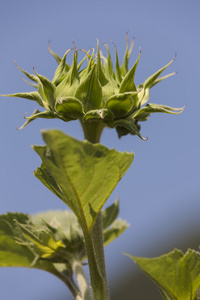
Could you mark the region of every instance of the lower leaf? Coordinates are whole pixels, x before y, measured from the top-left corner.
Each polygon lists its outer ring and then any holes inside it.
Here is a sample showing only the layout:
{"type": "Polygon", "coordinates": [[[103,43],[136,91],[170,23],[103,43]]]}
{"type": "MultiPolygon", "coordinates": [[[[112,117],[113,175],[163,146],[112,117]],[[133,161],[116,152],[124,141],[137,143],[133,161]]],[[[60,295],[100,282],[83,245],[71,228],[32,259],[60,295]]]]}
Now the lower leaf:
{"type": "Polygon", "coordinates": [[[162,295],[165,300],[190,300],[194,299],[196,295],[200,285],[200,253],[190,249],[184,254],[179,250],[175,249],[175,250],[159,257],[155,258],[145,258],[137,257],[130,255],[126,254],[132,258],[141,269],[157,284],[160,289],[162,295]]]}

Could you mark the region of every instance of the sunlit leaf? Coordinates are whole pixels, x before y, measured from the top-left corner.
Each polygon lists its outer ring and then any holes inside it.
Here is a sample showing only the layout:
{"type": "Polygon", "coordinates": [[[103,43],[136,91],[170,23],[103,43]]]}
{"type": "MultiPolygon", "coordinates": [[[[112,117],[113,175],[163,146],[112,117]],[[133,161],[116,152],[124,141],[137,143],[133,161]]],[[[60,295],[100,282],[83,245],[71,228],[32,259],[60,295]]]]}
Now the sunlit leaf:
{"type": "Polygon", "coordinates": [[[129,255],[144,272],[158,285],[161,290],[164,299],[177,300],[192,300],[196,295],[198,289],[200,285],[200,253],[189,249],[184,255],[180,250],[175,249],[175,250],[159,257],[155,258],[142,258],[129,255]]]}
{"type": "Polygon", "coordinates": [[[39,178],[47,186],[51,183],[51,190],[55,190],[57,195],[69,206],[76,215],[81,225],[86,227],[90,230],[98,214],[109,196],[117,184],[129,167],[133,159],[133,154],[121,153],[113,149],[111,150],[99,144],[92,144],[86,141],[81,142],[74,139],[57,130],[51,130],[42,132],[44,140],[48,146],[33,146],[34,150],[41,156],[43,163],[42,167],[35,171],[35,176],[39,178]],[[54,186],[54,181],[57,184],[54,186]],[[43,171],[45,167],[45,173],[43,171]]]}
{"type": "Polygon", "coordinates": [[[105,246],[110,243],[123,233],[128,227],[129,226],[127,222],[123,220],[119,219],[117,219],[117,220],[113,222],[111,226],[103,232],[104,244],[105,246]]]}

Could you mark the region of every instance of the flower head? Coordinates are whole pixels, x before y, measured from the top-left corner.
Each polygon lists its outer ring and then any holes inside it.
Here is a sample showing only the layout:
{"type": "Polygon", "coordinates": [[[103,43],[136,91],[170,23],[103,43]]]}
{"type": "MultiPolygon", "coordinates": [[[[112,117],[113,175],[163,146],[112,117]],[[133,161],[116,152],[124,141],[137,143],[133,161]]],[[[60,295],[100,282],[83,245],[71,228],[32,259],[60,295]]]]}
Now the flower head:
{"type": "Polygon", "coordinates": [[[108,45],[104,44],[107,50],[107,58],[100,53],[99,46],[99,41],[97,41],[97,52],[95,55],[93,50],[81,50],[85,53],[85,57],[78,63],[78,51],[76,48],[67,50],[62,58],[55,53],[49,48],[50,53],[54,56],[58,64],[52,81],[34,71],[35,74],[30,74],[17,66],[31,81],[30,85],[38,90],[33,92],[12,94],[6,96],[20,97],[35,101],[44,109],[43,111],[35,110],[32,115],[26,118],[26,122],[20,129],[24,128],[26,125],[37,118],[59,118],[66,122],[78,119],[81,121],[82,125],[93,122],[97,122],[101,124],[102,128],[106,126],[116,129],[119,137],[128,134],[135,134],[144,139],[140,133],[140,126],[137,122],[146,121],[151,113],[160,112],[175,114],[182,112],[184,108],[178,109],[162,105],[147,103],[149,99],[149,92],[151,88],[161,81],[175,74],[176,73],[172,73],[160,78],[161,73],[172,63],[174,59],[147,79],[144,83],[136,86],[134,79],[139,60],[141,55],[141,50],[134,65],[129,70],[128,65],[133,46],[133,41],[130,46],[127,35],[127,44],[122,66],[119,65],[118,55],[116,45],[115,48],[115,69],[113,66],[108,45]],[[71,66],[65,62],[68,54],[73,49],[73,60],[71,66]],[[82,69],[83,60],[87,60],[87,66],[82,69]]]}

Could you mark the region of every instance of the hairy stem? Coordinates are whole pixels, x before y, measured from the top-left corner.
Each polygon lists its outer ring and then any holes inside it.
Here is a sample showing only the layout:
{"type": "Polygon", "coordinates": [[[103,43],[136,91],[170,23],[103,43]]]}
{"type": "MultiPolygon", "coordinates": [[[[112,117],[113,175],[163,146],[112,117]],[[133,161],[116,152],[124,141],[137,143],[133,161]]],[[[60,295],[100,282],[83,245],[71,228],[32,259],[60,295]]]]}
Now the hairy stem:
{"type": "MultiPolygon", "coordinates": [[[[102,228],[102,222],[101,211],[97,217],[95,223],[89,236],[85,236],[88,259],[89,266],[90,272],[91,283],[95,299],[96,300],[109,300],[108,291],[108,286],[107,281],[105,261],[104,254],[103,237],[102,228]],[[95,272],[100,274],[94,274],[95,272]],[[100,278],[97,280],[98,276],[100,278]],[[96,279],[93,278],[96,276],[96,279]]],[[[101,122],[91,121],[93,122],[80,122],[83,128],[84,134],[85,139],[94,144],[100,142],[100,138],[102,131],[104,127],[101,122]]]]}
{"type": "Polygon", "coordinates": [[[76,277],[80,290],[82,297],[82,299],[87,300],[92,300],[91,293],[90,289],[87,282],[86,277],[84,273],[83,267],[81,262],[77,260],[74,260],[72,263],[72,267],[74,274],[75,272],[76,277]]]}

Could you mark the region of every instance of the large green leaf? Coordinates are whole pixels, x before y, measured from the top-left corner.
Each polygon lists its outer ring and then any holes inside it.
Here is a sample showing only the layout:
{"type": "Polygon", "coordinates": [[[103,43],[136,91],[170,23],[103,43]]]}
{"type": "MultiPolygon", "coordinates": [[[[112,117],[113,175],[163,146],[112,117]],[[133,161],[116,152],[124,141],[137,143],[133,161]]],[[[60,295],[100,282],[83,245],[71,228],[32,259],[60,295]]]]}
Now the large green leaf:
{"type": "Polygon", "coordinates": [[[180,250],[175,249],[175,250],[159,257],[155,258],[144,258],[136,257],[129,255],[137,264],[159,287],[164,298],[164,299],[177,300],[192,300],[195,298],[197,291],[200,286],[200,253],[190,249],[184,255],[180,250]]]}
{"type": "Polygon", "coordinates": [[[131,164],[134,154],[121,153],[113,149],[109,149],[99,144],[92,144],[87,141],[81,142],[72,138],[57,130],[51,130],[42,132],[44,140],[48,146],[33,146],[34,150],[39,154],[42,159],[43,163],[34,174],[39,179],[68,205],[76,215],[82,227],[90,231],[99,212],[117,184],[123,176],[131,164]]]}

